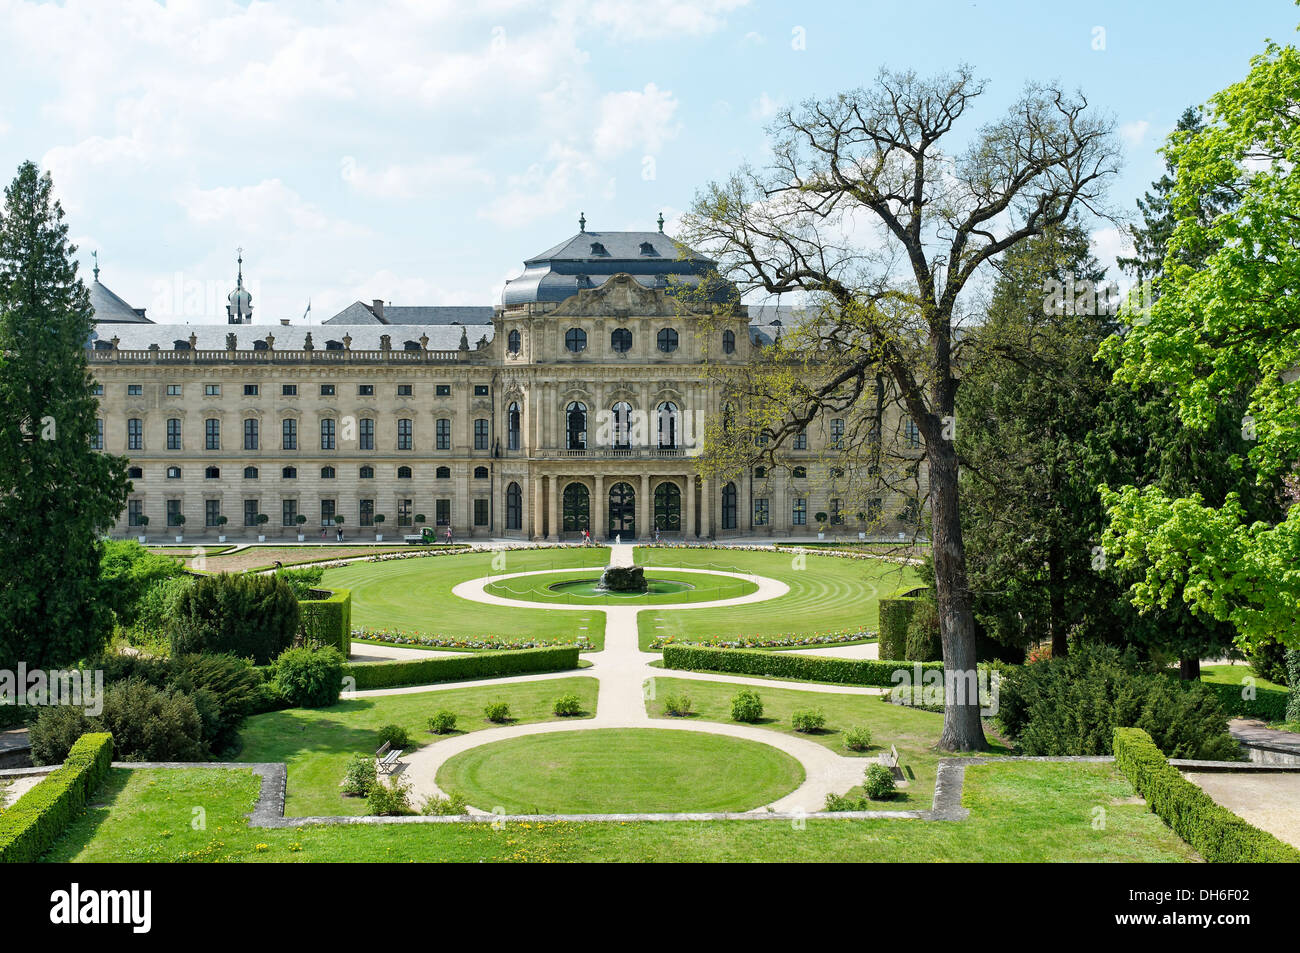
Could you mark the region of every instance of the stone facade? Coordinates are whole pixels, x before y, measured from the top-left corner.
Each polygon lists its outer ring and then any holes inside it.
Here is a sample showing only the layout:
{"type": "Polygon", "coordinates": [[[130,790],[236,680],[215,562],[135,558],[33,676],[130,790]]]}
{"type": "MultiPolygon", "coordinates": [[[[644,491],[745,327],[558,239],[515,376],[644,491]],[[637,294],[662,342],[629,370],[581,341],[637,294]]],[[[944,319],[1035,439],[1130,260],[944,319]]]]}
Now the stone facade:
{"type": "MultiPolygon", "coordinates": [[[[560,300],[507,303],[495,308],[490,325],[429,326],[388,324],[189,326],[104,324],[88,356],[100,394],[103,450],[129,457],[134,489],[115,530],[121,536],[141,535],[136,515],[147,515],[150,540],[214,541],[219,533],[234,539],[332,536],[335,515],[349,538],[380,532],[389,540],[417,531],[418,515],[441,536],[576,540],[587,527],[596,536],[687,538],[810,535],[816,532],[815,513],[841,511],[843,523],[828,530],[876,536],[915,531],[904,494],[880,490],[879,517],[862,527],[828,460],[831,422],[810,427],[806,449],[790,449],[786,466],[754,471],[724,482],[697,474],[696,459],[705,424],[721,412],[718,382],[709,365],[744,366],[765,338],[742,307],[726,320],[700,318],[662,287],[648,287],[613,263],[613,274],[560,300]],[[259,531],[257,513],[269,518],[259,531]]],[[[896,419],[886,422],[885,433],[902,432],[896,419]]]]}

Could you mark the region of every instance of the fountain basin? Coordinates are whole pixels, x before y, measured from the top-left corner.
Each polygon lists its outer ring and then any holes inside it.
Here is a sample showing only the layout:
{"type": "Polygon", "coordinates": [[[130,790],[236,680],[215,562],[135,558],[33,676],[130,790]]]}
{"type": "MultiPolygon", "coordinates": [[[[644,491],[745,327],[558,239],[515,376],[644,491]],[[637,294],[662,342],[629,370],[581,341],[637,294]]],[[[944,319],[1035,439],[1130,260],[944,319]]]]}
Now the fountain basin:
{"type": "Polygon", "coordinates": [[[695,588],[692,584],[677,580],[643,578],[645,589],[621,591],[600,587],[601,580],[597,578],[577,579],[566,580],[548,585],[547,590],[560,594],[593,597],[602,596],[634,596],[648,594],[668,594],[689,591],[695,588]]]}

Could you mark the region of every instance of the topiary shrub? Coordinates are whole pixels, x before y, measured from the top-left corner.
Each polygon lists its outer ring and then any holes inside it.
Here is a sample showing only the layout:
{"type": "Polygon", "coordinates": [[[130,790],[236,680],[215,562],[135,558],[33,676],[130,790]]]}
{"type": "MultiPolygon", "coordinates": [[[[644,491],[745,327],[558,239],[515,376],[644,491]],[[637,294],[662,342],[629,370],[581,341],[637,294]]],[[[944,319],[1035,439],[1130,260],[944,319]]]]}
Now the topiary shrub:
{"type": "Polygon", "coordinates": [[[566,693],[555,700],[553,707],[553,712],[556,716],[565,717],[577,716],[582,714],[582,705],[580,697],[575,693],[566,693]]]}
{"type": "Polygon", "coordinates": [[[171,641],[173,654],[200,653],[228,653],[252,659],[258,664],[267,664],[291,645],[298,630],[300,615],[298,603],[289,584],[276,575],[238,574],[216,574],[201,578],[177,598],[171,641]]]}
{"type": "Polygon", "coordinates": [[[509,705],[503,701],[498,701],[487,704],[484,709],[484,713],[487,720],[494,723],[505,723],[511,721],[511,716],[509,705]]]}
{"type": "Polygon", "coordinates": [[[1111,754],[1115,727],[1138,727],[1148,731],[1160,749],[1171,757],[1210,760],[1239,760],[1240,748],[1227,732],[1227,717],[1216,693],[1198,682],[1184,683],[1160,673],[1143,670],[1133,658],[1108,645],[1082,643],[1068,655],[1004,671],[1000,686],[997,720],[1027,756],[1070,756],[1111,754]]]}
{"type": "Polygon", "coordinates": [[[318,708],[332,706],[338,702],[342,688],[345,660],[338,650],[332,647],[316,649],[308,646],[288,648],[278,656],[271,668],[270,683],[273,691],[290,707],[318,708]]]}
{"type": "Polygon", "coordinates": [[[437,712],[432,716],[428,718],[427,725],[429,731],[435,734],[444,735],[452,732],[456,729],[457,718],[456,714],[444,709],[437,712]]]}
{"type": "Polygon", "coordinates": [[[574,646],[459,653],[452,655],[405,661],[350,664],[346,673],[355,679],[357,691],[408,685],[421,685],[444,681],[484,678],[496,676],[577,669],[579,662],[579,646],[574,646]]]}
{"type": "Polygon", "coordinates": [[[907,632],[912,615],[918,600],[910,598],[881,598],[878,603],[878,623],[879,627],[878,656],[880,660],[905,660],[907,648],[907,632]]]}
{"type": "Polygon", "coordinates": [[[348,763],[342,787],[344,796],[368,797],[378,781],[377,768],[374,757],[365,755],[354,755],[348,763]]]}
{"type": "Polygon", "coordinates": [[[844,732],[843,739],[844,747],[849,750],[858,752],[868,750],[872,745],[872,734],[869,727],[859,725],[851,727],[844,732]]]}
{"type": "Polygon", "coordinates": [[[804,733],[813,733],[821,731],[825,727],[826,717],[822,709],[806,709],[792,712],[791,724],[794,731],[804,733]]]}
{"type": "Polygon", "coordinates": [[[742,689],[733,696],[731,707],[731,713],[733,720],[745,723],[755,723],[761,719],[764,711],[763,704],[757,693],[751,689],[742,689]]]}
{"type": "Polygon", "coordinates": [[[942,649],[937,606],[932,598],[925,597],[916,600],[906,631],[905,660],[926,662],[942,659],[942,649]]]}
{"type": "Polygon", "coordinates": [[[895,780],[892,770],[880,764],[872,764],[865,771],[863,785],[864,792],[870,800],[889,800],[895,796],[895,780]]]}
{"type": "Polygon", "coordinates": [[[669,716],[678,717],[686,717],[693,713],[692,699],[686,693],[674,693],[665,696],[663,702],[663,712],[669,716]]]}
{"type": "Polygon", "coordinates": [[[397,816],[414,814],[410,804],[410,795],[411,783],[400,777],[393,777],[385,781],[377,781],[370,790],[367,800],[367,813],[372,816],[397,816]]]}
{"type": "Polygon", "coordinates": [[[409,734],[405,728],[394,724],[389,724],[381,727],[378,731],[377,747],[381,747],[386,743],[393,749],[408,749],[411,745],[409,734]]]}

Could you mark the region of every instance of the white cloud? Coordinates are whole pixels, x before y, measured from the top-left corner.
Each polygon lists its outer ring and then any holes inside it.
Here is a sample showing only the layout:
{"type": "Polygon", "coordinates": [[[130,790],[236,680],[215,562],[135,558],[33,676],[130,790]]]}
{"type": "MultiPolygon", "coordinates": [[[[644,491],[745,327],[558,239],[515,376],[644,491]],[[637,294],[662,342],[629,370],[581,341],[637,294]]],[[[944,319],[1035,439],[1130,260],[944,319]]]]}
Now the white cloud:
{"type": "Polygon", "coordinates": [[[340,163],[340,176],[354,191],[367,196],[382,198],[410,198],[444,194],[453,189],[468,186],[492,186],[493,175],[474,158],[467,156],[444,156],[409,164],[394,163],[378,169],[367,168],[351,156],[345,156],[340,163]]]}
{"type": "Polygon", "coordinates": [[[1135,120],[1120,124],[1118,131],[1123,142],[1131,148],[1136,148],[1142,144],[1150,129],[1150,123],[1146,120],[1135,120]]]}
{"type": "Polygon", "coordinates": [[[680,126],[673,121],[678,105],[671,91],[661,90],[653,83],[647,83],[643,90],[611,93],[604,96],[600,105],[600,117],[593,135],[593,143],[597,157],[610,158],[632,149],[647,153],[657,153],[665,140],[676,135],[680,126]]]}
{"type": "Polygon", "coordinates": [[[590,4],[574,4],[574,13],[620,40],[642,40],[652,38],[693,38],[705,36],[721,30],[726,25],[726,14],[747,5],[748,0],[597,0],[590,4]]]}
{"type": "Polygon", "coordinates": [[[750,104],[750,114],[751,118],[762,121],[770,120],[783,106],[783,102],[779,99],[772,98],[764,91],[750,104]]]}
{"type": "Polygon", "coordinates": [[[1112,226],[1093,231],[1090,236],[1092,253],[1100,264],[1110,272],[1113,278],[1118,276],[1116,261],[1117,257],[1130,255],[1134,252],[1131,240],[1123,230],[1112,226]]]}

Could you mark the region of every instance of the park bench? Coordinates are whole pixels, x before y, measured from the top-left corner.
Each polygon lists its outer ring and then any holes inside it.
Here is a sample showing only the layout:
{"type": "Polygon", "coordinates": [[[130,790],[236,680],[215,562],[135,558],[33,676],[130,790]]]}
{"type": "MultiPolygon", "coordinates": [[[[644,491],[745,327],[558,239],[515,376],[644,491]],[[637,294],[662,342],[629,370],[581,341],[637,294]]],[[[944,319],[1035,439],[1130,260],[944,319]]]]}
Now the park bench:
{"type": "Polygon", "coordinates": [[[375,754],[377,761],[377,768],[381,773],[388,774],[400,763],[400,757],[403,753],[403,749],[392,749],[390,742],[385,741],[375,754]]]}
{"type": "Polygon", "coordinates": [[[899,756],[895,745],[891,745],[888,752],[881,752],[878,756],[878,760],[880,764],[890,769],[896,780],[902,780],[904,777],[901,769],[899,765],[899,756]]]}

